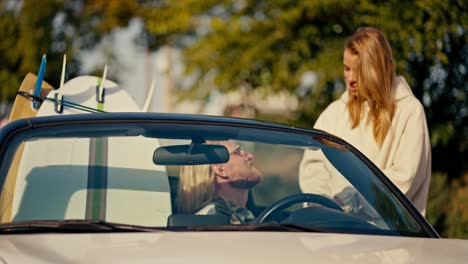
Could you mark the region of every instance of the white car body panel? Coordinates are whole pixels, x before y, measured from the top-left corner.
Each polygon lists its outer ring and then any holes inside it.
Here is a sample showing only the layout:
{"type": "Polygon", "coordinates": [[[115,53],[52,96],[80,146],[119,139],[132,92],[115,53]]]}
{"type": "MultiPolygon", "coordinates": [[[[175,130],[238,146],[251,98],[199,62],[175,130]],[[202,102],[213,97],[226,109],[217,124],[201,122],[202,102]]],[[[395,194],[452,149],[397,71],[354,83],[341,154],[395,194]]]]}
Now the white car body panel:
{"type": "Polygon", "coordinates": [[[333,263],[347,264],[358,263],[467,263],[468,240],[414,238],[360,235],[281,232],[162,232],[156,233],[53,234],[11,235],[0,235],[0,260],[4,263],[195,263],[211,264],[228,263],[333,263]]]}

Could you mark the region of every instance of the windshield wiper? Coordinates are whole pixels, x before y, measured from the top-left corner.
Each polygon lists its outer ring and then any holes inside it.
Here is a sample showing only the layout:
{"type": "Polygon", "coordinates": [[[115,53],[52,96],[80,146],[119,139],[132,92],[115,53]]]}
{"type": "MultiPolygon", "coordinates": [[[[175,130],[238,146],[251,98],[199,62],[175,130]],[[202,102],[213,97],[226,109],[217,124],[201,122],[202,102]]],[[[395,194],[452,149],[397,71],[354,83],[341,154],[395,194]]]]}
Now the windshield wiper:
{"type": "Polygon", "coordinates": [[[251,224],[229,225],[207,225],[193,226],[187,227],[187,230],[192,231],[265,231],[288,232],[329,232],[329,230],[301,225],[291,224],[264,223],[260,224],[251,224]]]}
{"type": "Polygon", "coordinates": [[[30,221],[23,221],[0,224],[0,234],[11,233],[30,233],[39,232],[37,233],[46,232],[154,232],[162,229],[144,227],[136,225],[132,225],[106,222],[102,220],[34,220],[30,221]]]}

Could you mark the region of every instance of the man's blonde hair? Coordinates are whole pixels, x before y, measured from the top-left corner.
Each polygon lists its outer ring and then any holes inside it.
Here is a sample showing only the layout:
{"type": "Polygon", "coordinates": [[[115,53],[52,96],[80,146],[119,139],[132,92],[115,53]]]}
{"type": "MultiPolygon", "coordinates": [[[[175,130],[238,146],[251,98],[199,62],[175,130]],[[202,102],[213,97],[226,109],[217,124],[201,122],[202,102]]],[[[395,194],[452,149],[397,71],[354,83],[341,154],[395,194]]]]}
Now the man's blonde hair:
{"type": "Polygon", "coordinates": [[[367,124],[372,123],[374,137],[379,146],[381,147],[390,128],[395,111],[394,87],[395,73],[395,66],[391,48],[389,42],[379,30],[369,27],[361,28],[348,39],[345,44],[345,49],[358,56],[356,73],[357,75],[357,96],[350,95],[347,107],[352,123],[352,128],[358,127],[363,114],[364,103],[367,102],[369,107],[369,114],[367,117],[367,124]]]}
{"type": "Polygon", "coordinates": [[[179,183],[177,201],[177,209],[179,213],[194,213],[210,202],[211,202],[215,194],[215,174],[210,165],[190,165],[188,166],[181,166],[179,176],[179,183]]]}

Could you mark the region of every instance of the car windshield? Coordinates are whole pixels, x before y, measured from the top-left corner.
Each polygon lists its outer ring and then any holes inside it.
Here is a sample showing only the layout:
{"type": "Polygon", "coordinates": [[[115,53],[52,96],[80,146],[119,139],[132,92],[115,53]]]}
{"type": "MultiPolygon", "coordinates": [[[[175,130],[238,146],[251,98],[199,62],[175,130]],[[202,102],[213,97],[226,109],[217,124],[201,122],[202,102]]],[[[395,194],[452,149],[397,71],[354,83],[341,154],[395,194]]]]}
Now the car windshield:
{"type": "Polygon", "coordinates": [[[276,126],[266,126],[216,122],[160,121],[156,122],[99,122],[46,125],[18,132],[9,139],[8,147],[4,153],[0,169],[2,186],[1,201],[1,223],[27,221],[79,219],[84,220],[99,220],[116,223],[165,228],[203,226],[207,228],[217,226],[237,226],[241,227],[268,224],[298,226],[326,232],[381,234],[413,236],[428,236],[394,188],[367,159],[346,143],[328,134],[276,126]]]}

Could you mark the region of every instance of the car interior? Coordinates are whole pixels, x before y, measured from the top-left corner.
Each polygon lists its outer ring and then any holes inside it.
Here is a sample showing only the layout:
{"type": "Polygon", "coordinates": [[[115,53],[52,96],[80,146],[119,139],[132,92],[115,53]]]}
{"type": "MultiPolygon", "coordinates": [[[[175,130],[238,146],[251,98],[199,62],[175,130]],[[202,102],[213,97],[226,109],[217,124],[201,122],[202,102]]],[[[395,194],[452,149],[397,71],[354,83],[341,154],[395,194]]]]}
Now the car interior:
{"type": "MultiPolygon", "coordinates": [[[[204,145],[204,141],[196,136],[189,138],[184,134],[178,135],[170,142],[162,142],[158,136],[170,133],[154,129],[149,137],[141,136],[141,129],[123,129],[113,128],[109,137],[108,127],[103,127],[104,137],[95,136],[89,137],[86,130],[77,134],[71,126],[60,138],[46,137],[29,141],[22,145],[17,154],[21,157],[19,164],[10,168],[7,177],[16,176],[16,183],[12,191],[11,221],[25,221],[49,219],[104,219],[109,222],[158,227],[182,227],[206,225],[223,225],[230,224],[231,219],[223,215],[204,215],[180,213],[176,205],[179,181],[179,170],[181,166],[196,164],[218,164],[226,161],[227,150],[219,145],[204,145]],[[107,150],[106,163],[101,166],[98,148],[105,146],[107,150]],[[195,148],[202,151],[191,153],[195,148]]],[[[262,181],[250,190],[246,207],[256,217],[255,224],[268,223],[290,224],[347,230],[372,230],[376,229],[397,230],[402,226],[408,226],[407,218],[392,215],[403,213],[387,210],[385,206],[379,209],[379,213],[390,214],[376,217],[382,222],[374,222],[345,211],[330,198],[310,192],[301,192],[298,180],[298,171],[304,152],[304,145],[311,146],[312,152],[317,150],[310,137],[290,137],[283,139],[284,133],[264,133],[272,138],[263,138],[255,131],[253,139],[240,140],[236,130],[232,137],[236,139],[236,143],[255,150],[256,165],[263,174],[262,181]]],[[[346,176],[363,196],[376,198],[375,192],[385,195],[378,185],[358,180],[363,173],[373,173],[360,162],[354,162],[362,167],[352,167],[355,157],[345,150],[325,145],[329,152],[327,156],[338,167],[339,173],[346,176]],[[353,158],[344,165],[342,158],[353,158]]],[[[225,135],[216,135],[213,139],[227,140],[225,135]]],[[[189,130],[188,135],[199,134],[189,130]]],[[[171,127],[162,127],[171,131],[171,127]]],[[[380,205],[374,201],[374,206],[380,205]]]]}

